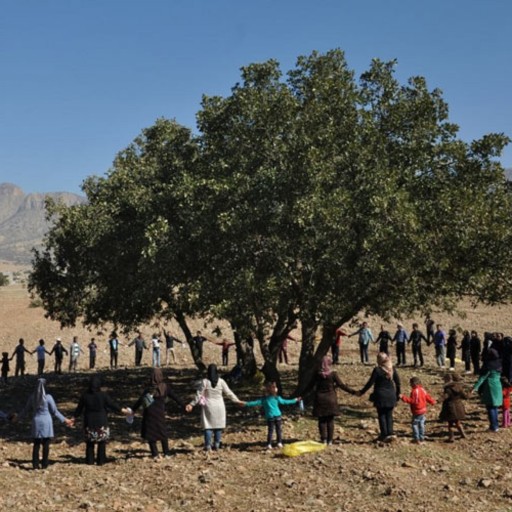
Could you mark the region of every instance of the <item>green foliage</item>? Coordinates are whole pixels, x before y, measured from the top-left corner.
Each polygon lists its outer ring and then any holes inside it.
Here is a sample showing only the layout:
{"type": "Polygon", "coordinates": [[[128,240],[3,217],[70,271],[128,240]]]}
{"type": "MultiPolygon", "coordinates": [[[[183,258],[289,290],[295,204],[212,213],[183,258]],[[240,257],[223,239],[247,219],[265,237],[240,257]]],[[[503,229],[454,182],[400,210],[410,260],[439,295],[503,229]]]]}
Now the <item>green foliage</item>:
{"type": "Polygon", "coordinates": [[[448,107],[439,90],[429,91],[425,78],[415,77],[400,85],[394,74],[394,62],[374,61],[358,80],[339,50],[299,57],[295,68],[284,77],[276,60],[242,68],[242,79],[227,97],[204,97],[198,119],[199,136],[171,121],[159,120],[118,155],[107,178],[90,178],[84,185],[89,204],[70,208],[48,206],[59,218],[47,237],[44,251],[36,253],[30,285],[41,297],[49,315],[67,325],[82,317],[86,323],[110,322],[129,327],[152,318],[182,314],[214,315],[226,319],[244,335],[255,334],[261,342],[272,333],[271,347],[261,344],[271,363],[283,337],[299,320],[303,326],[302,373],[307,374],[329,346],[333,329],[360,311],[393,316],[434,308],[451,308],[462,295],[489,302],[507,301],[511,295],[511,199],[498,157],[509,140],[504,134],[489,134],[469,144],[457,138],[458,127],[448,121],[448,107]],[[320,328],[324,334],[317,348],[313,339],[320,328]]]}
{"type": "Polygon", "coordinates": [[[9,281],[8,276],[7,276],[1,272],[0,273],[0,286],[5,286],[9,284],[9,281]]]}

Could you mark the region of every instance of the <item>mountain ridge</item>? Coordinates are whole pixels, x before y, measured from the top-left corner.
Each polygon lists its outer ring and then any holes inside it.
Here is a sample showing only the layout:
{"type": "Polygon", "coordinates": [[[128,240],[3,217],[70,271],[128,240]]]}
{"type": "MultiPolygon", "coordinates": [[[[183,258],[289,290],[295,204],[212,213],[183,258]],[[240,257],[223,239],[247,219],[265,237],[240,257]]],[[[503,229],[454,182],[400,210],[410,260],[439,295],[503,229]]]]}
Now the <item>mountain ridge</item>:
{"type": "Polygon", "coordinates": [[[9,262],[24,264],[30,263],[32,256],[32,249],[41,245],[42,240],[50,225],[46,219],[45,202],[46,197],[50,197],[56,201],[67,205],[82,204],[87,200],[83,197],[69,192],[31,193],[27,194],[19,187],[11,183],[0,183],[0,259],[9,262]]]}

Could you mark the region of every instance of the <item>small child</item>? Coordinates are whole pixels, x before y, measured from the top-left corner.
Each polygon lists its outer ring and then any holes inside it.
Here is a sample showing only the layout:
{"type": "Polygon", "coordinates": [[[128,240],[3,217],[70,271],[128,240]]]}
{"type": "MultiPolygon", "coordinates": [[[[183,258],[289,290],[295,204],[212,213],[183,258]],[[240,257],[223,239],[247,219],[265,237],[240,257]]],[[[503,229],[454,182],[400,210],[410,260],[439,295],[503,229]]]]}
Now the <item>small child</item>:
{"type": "Polygon", "coordinates": [[[435,399],[431,397],[423,387],[419,378],[413,376],[410,380],[411,390],[410,396],[401,395],[401,400],[411,405],[410,406],[412,415],[412,424],[413,442],[418,444],[424,442],[425,438],[425,416],[427,409],[427,403],[432,405],[436,403],[435,399]]]}
{"type": "Polygon", "coordinates": [[[440,416],[440,421],[447,421],[448,425],[448,433],[449,435],[448,442],[454,442],[454,437],[453,427],[457,429],[462,439],[466,438],[462,423],[461,421],[465,419],[465,409],[463,401],[467,396],[462,385],[458,374],[446,374],[443,379],[445,383],[443,389],[443,401],[440,416]]]}
{"type": "Polygon", "coordinates": [[[275,382],[265,382],[265,396],[259,399],[243,403],[243,405],[249,407],[262,406],[267,423],[268,428],[267,439],[267,450],[272,450],[272,445],[273,433],[275,428],[277,440],[277,447],[282,449],[282,414],[279,405],[292,405],[300,402],[301,398],[299,397],[291,399],[285,399],[277,395],[277,387],[275,382]]]}
{"type": "Polygon", "coordinates": [[[10,370],[9,361],[10,361],[8,352],[2,352],[1,369],[1,381],[3,384],[7,384],[8,374],[10,370]]]}
{"type": "Polygon", "coordinates": [[[509,427],[511,425],[510,412],[510,394],[512,386],[508,379],[502,375],[501,380],[503,394],[502,417],[502,427],[505,428],[509,427]]]}

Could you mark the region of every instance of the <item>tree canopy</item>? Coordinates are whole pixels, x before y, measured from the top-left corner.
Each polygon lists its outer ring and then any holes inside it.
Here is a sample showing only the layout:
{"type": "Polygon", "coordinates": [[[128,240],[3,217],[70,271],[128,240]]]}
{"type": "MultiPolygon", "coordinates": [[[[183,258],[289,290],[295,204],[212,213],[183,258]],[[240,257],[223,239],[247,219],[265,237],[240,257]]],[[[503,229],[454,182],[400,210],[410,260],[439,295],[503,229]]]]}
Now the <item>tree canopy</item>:
{"type": "Polygon", "coordinates": [[[229,321],[241,338],[256,336],[271,368],[283,339],[299,321],[302,328],[300,387],[304,387],[332,340],[335,329],[361,311],[388,317],[436,308],[449,309],[463,296],[491,303],[511,298],[511,196],[498,158],[509,139],[503,134],[489,134],[469,143],[457,138],[458,127],[448,120],[448,107],[439,90],[429,90],[425,78],[415,76],[402,85],[394,74],[395,63],[375,60],[358,79],[340,50],[300,57],[285,77],[274,60],[241,68],[241,79],[227,97],[204,97],[199,111],[197,136],[174,121],[160,119],[117,156],[105,178],[89,178],[82,186],[89,202],[71,207],[49,204],[48,213],[55,220],[41,251],[36,251],[29,287],[40,296],[48,315],[65,325],[113,323],[128,329],[156,318],[177,318],[189,339],[186,317],[211,315],[229,321]]]}

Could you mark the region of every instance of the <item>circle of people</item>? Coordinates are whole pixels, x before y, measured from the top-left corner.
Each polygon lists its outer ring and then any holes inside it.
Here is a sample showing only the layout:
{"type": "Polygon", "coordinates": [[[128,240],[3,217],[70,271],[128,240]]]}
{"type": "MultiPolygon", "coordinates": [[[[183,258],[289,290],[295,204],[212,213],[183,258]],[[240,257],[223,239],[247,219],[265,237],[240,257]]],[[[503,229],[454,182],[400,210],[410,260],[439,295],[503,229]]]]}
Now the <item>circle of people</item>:
{"type": "MultiPolygon", "coordinates": [[[[136,402],[130,406],[121,406],[102,389],[101,377],[96,373],[91,376],[87,389],[82,395],[72,417],[68,418],[61,414],[51,394],[47,393],[45,379],[39,378],[35,390],[20,413],[0,413],[0,417],[16,422],[31,415],[31,435],[33,439],[32,466],[36,469],[49,467],[50,440],[54,435],[52,415],[67,426],[72,427],[82,418],[86,450],[85,463],[103,465],[106,461],[106,444],[109,439],[108,412],[123,413],[131,424],[136,411],[142,409],[141,436],[147,442],[152,457],[160,457],[158,446],[160,442],[163,457],[170,455],[165,415],[167,398],[172,398],[187,414],[199,404],[205,451],[218,450],[222,445],[222,433],[226,426],[225,397],[242,407],[261,407],[267,423],[266,450],[272,450],[274,439],[278,448],[283,448],[282,417],[281,406],[303,403],[300,397],[286,399],[280,396],[275,382],[266,382],[264,396],[251,401],[241,401],[219,374],[216,365],[210,364],[205,377],[199,383],[194,399],[187,403],[175,392],[159,367],[152,368],[149,382],[136,402]]],[[[317,418],[320,441],[331,446],[334,436],[334,419],[339,413],[337,388],[360,397],[372,388],[369,398],[376,409],[380,433],[376,441],[389,442],[394,439],[393,410],[400,399],[411,407],[412,441],[416,443],[424,443],[427,405],[436,401],[423,387],[418,376],[410,379],[411,390],[409,395],[402,394],[399,375],[388,353],[381,349],[377,356],[377,363],[363,389],[355,390],[343,382],[332,366],[335,361],[329,356],[324,356],[308,391],[313,391],[313,415],[317,418]]],[[[510,375],[510,368],[502,363],[512,352],[512,339],[495,333],[486,333],[478,365],[478,379],[470,393],[479,393],[487,410],[490,432],[499,432],[498,410],[503,409],[502,427],[510,426],[510,375]]],[[[440,419],[448,424],[448,441],[454,442],[456,430],[462,439],[466,437],[462,423],[465,418],[464,400],[468,397],[457,373],[448,373],[444,377],[443,398],[440,419]]],[[[360,329],[351,335],[365,335],[364,330],[369,331],[367,324],[363,323],[360,329]]],[[[443,327],[439,326],[434,333],[433,344],[439,337],[443,327]]],[[[442,367],[442,360],[438,358],[438,364],[442,367]]]]}

